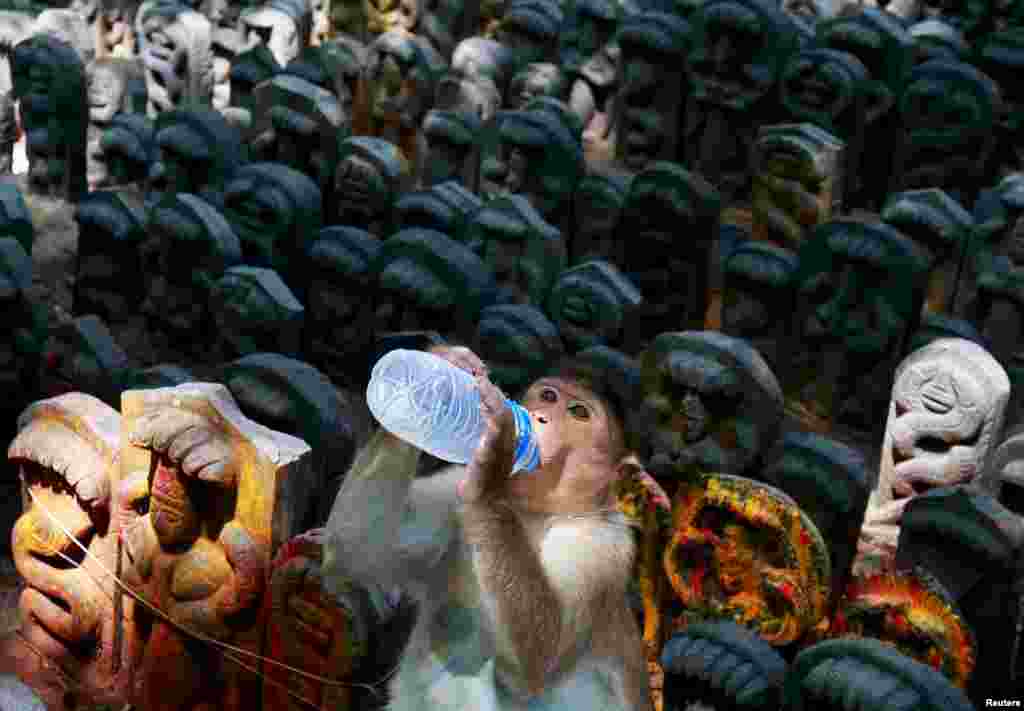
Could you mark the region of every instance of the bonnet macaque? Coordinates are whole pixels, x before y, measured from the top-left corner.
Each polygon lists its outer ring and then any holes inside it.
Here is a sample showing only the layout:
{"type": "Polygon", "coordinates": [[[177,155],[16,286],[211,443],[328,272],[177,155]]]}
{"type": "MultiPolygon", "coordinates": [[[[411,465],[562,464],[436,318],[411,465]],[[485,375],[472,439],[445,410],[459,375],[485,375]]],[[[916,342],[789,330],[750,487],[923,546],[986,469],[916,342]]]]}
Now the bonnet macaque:
{"type": "Polygon", "coordinates": [[[414,480],[420,452],[385,431],[379,431],[359,455],[345,479],[327,526],[331,536],[324,553],[324,584],[332,594],[352,578],[388,591],[398,584],[419,601],[419,619],[391,687],[391,709],[651,709],[640,633],[625,594],[634,556],[632,536],[610,493],[615,480],[639,471],[634,414],[618,404],[640,402],[604,378],[611,372],[574,363],[532,383],[520,401],[529,413],[541,449],[539,468],[512,477],[514,421],[480,359],[464,348],[435,346],[433,351],[475,376],[487,429],[474,459],[466,466],[452,466],[435,475],[414,480]]]}

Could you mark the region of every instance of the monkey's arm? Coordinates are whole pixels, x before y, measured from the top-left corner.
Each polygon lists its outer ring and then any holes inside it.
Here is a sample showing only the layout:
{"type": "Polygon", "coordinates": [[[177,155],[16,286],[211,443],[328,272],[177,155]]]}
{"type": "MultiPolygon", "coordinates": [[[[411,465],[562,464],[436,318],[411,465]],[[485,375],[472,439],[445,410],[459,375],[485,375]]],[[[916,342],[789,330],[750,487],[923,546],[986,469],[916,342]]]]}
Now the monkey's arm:
{"type": "Polygon", "coordinates": [[[323,565],[325,584],[330,591],[336,581],[349,580],[378,585],[385,592],[399,585],[408,589],[424,579],[428,569],[439,560],[451,540],[451,513],[454,500],[453,470],[414,483],[420,453],[418,449],[381,429],[358,454],[343,482],[326,526],[327,534],[323,565]]]}

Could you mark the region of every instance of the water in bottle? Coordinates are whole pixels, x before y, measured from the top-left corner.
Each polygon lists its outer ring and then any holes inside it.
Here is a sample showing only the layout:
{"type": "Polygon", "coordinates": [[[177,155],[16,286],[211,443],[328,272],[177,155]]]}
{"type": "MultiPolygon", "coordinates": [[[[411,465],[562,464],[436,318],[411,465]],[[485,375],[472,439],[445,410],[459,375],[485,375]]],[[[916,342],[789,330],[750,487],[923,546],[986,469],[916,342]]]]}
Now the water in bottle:
{"type": "MultiPolygon", "coordinates": [[[[367,391],[367,400],[370,411],[385,429],[427,453],[445,461],[463,464],[470,461],[480,442],[485,426],[481,410],[480,395],[472,375],[435,355],[420,351],[396,349],[383,356],[373,368],[367,391]]],[[[513,472],[534,470],[540,463],[539,450],[528,413],[516,402],[505,400],[514,415],[516,426],[516,456],[513,472]]]]}

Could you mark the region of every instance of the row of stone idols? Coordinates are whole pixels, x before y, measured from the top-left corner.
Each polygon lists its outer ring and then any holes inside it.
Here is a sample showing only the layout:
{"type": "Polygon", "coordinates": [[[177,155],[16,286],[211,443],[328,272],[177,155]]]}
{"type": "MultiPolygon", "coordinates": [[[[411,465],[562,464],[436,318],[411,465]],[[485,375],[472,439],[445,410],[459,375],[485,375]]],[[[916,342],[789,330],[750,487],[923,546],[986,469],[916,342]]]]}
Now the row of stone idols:
{"type": "MultiPolygon", "coordinates": [[[[659,334],[637,360],[600,345],[578,355],[641,382],[652,415],[650,471],[618,483],[618,507],[636,527],[639,545],[633,583],[658,707],[681,710],[693,701],[757,709],[860,708],[968,709],[988,698],[1011,698],[1020,687],[1021,579],[1024,526],[1021,429],[1002,432],[1010,380],[985,349],[963,339],[939,339],[909,355],[896,372],[877,474],[856,451],[830,438],[784,427],[781,389],[763,358],[748,343],[711,330],[659,334]]],[[[15,562],[25,581],[22,632],[5,651],[20,661],[19,674],[56,710],[80,701],[131,700],[146,710],[228,708],[358,708],[355,683],[372,682],[393,602],[356,585],[336,599],[320,587],[320,531],[343,473],[371,429],[361,394],[338,389],[313,367],[277,354],[255,354],[213,369],[206,384],[185,369],[152,368],[119,396],[118,409],[79,391],[36,402],[22,414],[8,456],[20,472],[26,507],[12,534],[15,562]]]]}

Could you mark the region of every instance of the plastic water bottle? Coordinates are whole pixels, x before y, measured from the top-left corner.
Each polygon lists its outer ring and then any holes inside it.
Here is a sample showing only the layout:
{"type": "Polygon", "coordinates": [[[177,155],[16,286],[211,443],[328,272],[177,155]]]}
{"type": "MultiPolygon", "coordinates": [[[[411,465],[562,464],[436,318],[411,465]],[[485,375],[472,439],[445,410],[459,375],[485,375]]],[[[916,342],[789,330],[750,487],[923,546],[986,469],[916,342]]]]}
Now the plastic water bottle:
{"type": "MultiPolygon", "coordinates": [[[[478,447],[485,428],[479,391],[472,375],[437,356],[423,351],[396,349],[383,356],[374,367],[367,390],[367,402],[372,415],[391,433],[441,460],[462,464],[469,463],[478,447]]],[[[516,431],[515,461],[512,472],[531,471],[539,465],[540,455],[527,410],[513,400],[505,400],[515,417],[516,431]]]]}

